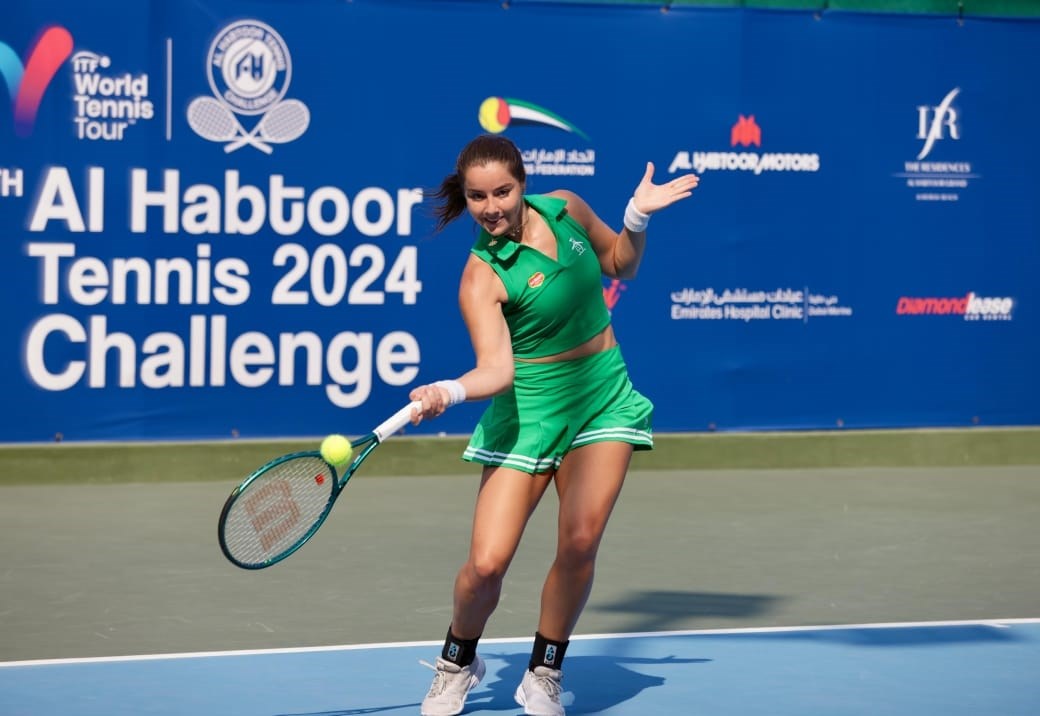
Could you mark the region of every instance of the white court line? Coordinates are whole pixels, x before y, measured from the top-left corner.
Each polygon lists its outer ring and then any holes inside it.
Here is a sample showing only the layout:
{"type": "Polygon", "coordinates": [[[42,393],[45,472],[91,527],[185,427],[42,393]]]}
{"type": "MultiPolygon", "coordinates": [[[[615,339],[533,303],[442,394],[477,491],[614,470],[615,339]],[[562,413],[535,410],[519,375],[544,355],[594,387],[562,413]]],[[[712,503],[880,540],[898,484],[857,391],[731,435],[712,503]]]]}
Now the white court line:
{"type": "MultiPolygon", "coordinates": [[[[637,638],[655,638],[681,636],[719,635],[850,630],[982,626],[997,629],[1003,629],[1016,624],[1040,624],[1040,618],[1012,618],[1004,619],[904,622],[775,627],[759,627],[609,634],[575,635],[570,641],[637,638]]],[[[327,646],[197,652],[32,660],[0,662],[0,668],[128,662],[266,655],[273,655],[416,647],[421,646],[441,646],[444,640],[429,641],[397,642],[327,646]]],[[[532,637],[519,638],[490,638],[481,640],[481,644],[529,643],[533,641],[532,637]]]]}

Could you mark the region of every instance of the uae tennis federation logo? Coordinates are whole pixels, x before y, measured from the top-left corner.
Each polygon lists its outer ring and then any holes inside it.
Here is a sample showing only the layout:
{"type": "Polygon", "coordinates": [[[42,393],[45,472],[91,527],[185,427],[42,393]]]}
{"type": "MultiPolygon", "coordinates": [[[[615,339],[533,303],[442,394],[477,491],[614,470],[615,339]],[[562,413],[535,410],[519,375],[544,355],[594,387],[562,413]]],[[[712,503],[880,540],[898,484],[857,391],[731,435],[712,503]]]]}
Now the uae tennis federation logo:
{"type": "Polygon", "coordinates": [[[587,140],[588,136],[573,124],[549,110],[527,101],[512,98],[489,97],[481,103],[477,116],[482,127],[490,133],[502,133],[510,124],[543,126],[551,127],[575,134],[587,140]]]}
{"type": "Polygon", "coordinates": [[[291,58],[286,44],[280,35],[267,24],[254,20],[242,20],[223,28],[211,44],[207,59],[210,87],[214,95],[199,97],[190,102],[187,112],[189,126],[200,136],[210,141],[224,143],[224,151],[230,153],[248,145],[267,154],[273,153],[272,145],[294,141],[304,134],[310,124],[310,111],[304,103],[295,99],[285,99],[292,76],[291,58]],[[259,116],[259,120],[247,131],[241,118],[259,116]]]}
{"type": "MultiPolygon", "coordinates": [[[[519,99],[490,96],[481,103],[477,113],[478,122],[485,131],[492,134],[499,134],[511,127],[530,127],[561,131],[586,142],[590,141],[589,136],[575,125],[558,114],[531,102],[519,99]]],[[[560,147],[524,147],[520,149],[526,173],[530,175],[555,175],[592,176],[595,172],[595,152],[594,148],[560,147]]],[[[579,140],[567,139],[560,142],[572,145],[579,140]]]]}

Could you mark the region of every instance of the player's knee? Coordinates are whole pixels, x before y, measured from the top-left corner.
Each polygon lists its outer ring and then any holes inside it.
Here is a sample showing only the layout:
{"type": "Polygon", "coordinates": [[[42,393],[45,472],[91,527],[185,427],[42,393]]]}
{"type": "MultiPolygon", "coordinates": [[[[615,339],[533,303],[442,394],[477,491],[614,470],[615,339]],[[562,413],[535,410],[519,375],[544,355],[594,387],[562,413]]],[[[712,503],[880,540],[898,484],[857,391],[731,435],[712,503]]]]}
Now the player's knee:
{"type": "Polygon", "coordinates": [[[471,557],[466,567],[470,577],[477,584],[483,586],[493,586],[502,583],[509,562],[493,555],[480,555],[471,557]]]}
{"type": "Polygon", "coordinates": [[[577,529],[568,531],[562,534],[558,548],[558,560],[568,565],[577,566],[590,565],[595,561],[600,542],[601,532],[593,529],[577,529]]]}

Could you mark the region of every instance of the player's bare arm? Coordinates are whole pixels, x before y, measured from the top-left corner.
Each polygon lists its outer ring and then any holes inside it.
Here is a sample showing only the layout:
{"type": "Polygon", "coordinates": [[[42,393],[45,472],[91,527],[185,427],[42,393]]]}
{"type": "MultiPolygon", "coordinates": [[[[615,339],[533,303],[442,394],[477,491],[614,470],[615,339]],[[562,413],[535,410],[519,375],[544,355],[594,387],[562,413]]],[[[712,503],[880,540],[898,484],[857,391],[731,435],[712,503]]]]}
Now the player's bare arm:
{"type": "Polygon", "coordinates": [[[506,390],[513,384],[514,365],[511,339],[502,308],[507,299],[505,288],[501,280],[488,265],[474,256],[470,256],[460,281],[459,300],[461,314],[469,332],[477,365],[459,379],[471,400],[483,400],[494,396],[506,390]]]}
{"type": "MultiPolygon", "coordinates": [[[[551,193],[567,200],[568,212],[588,231],[590,242],[599,258],[604,274],[612,278],[630,279],[635,277],[645,249],[646,230],[636,231],[624,225],[619,233],[615,231],[596,215],[589,205],[579,196],[569,191],[562,190],[551,193]]],[[[632,202],[635,210],[646,217],[683,199],[688,198],[699,183],[699,177],[694,174],[687,174],[660,184],[653,184],[654,165],[648,161],[644,175],[633,193],[632,202]]]]}
{"type": "Polygon", "coordinates": [[[567,190],[551,191],[551,195],[567,200],[567,211],[588,233],[590,243],[597,255],[604,275],[613,278],[633,278],[640,262],[645,244],[645,233],[633,236],[618,233],[605,223],[579,195],[567,190]]]}
{"type": "MultiPolygon", "coordinates": [[[[513,384],[514,369],[511,340],[501,308],[507,297],[504,285],[490,266],[471,255],[460,279],[459,300],[461,314],[469,332],[475,356],[475,367],[458,378],[468,400],[478,401],[490,398],[506,390],[513,384]]],[[[418,422],[424,417],[432,418],[442,414],[450,404],[449,395],[445,388],[431,384],[416,388],[411,394],[411,399],[423,401],[423,409],[414,422],[418,422]]]]}

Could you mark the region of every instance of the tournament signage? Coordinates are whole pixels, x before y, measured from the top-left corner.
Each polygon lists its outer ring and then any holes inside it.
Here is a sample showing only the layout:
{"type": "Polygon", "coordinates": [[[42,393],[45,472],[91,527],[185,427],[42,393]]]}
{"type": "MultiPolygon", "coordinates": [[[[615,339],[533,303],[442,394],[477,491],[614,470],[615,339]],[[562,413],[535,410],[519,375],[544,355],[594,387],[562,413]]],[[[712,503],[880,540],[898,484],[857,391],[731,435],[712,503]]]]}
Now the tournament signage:
{"type": "MultiPolygon", "coordinates": [[[[466,216],[435,237],[427,190],[452,170],[458,148],[479,132],[504,133],[520,146],[532,194],[563,187],[578,192],[613,225],[649,160],[660,183],[687,171],[703,176],[695,198],[653,218],[647,255],[636,281],[604,280],[604,295],[637,387],[655,401],[658,430],[758,429],[1036,423],[1039,416],[1036,248],[1040,229],[1030,201],[1039,180],[1021,168],[1040,158],[1040,141],[1020,131],[1012,142],[994,96],[1026,117],[1040,109],[1038,91],[1024,76],[1040,24],[952,22],[843,14],[672,11],[667,17],[620,6],[563,13],[549,4],[514,2],[508,7],[402,2],[332,4],[169,2],[144,7],[50,0],[0,11],[0,219],[4,301],[4,392],[13,408],[0,419],[0,442],[298,436],[359,432],[403,403],[412,385],[463,373],[474,359],[457,307],[457,281],[475,234],[466,216]],[[536,36],[547,28],[581,39],[592,21],[622,44],[578,39],[506,81],[491,67],[434,70],[445,46],[462,46],[491,21],[519,37],[536,36]],[[866,66],[855,53],[869,53],[876,26],[895,42],[912,31],[923,65],[907,73],[898,57],[866,66]],[[642,101],[605,112],[596,100],[634,82],[644,90],[642,101]],[[639,64],[663,51],[676,60],[648,78],[639,64]],[[844,68],[872,66],[871,84],[851,88],[844,68]],[[804,35],[816,37],[795,58],[774,43],[804,35]],[[551,81],[561,65],[582,79],[582,91],[551,81]],[[709,59],[743,71],[689,74],[709,59]],[[798,78],[805,62],[823,69],[812,84],[798,78]],[[741,45],[749,25],[760,30],[755,47],[741,45]],[[597,57],[608,51],[616,60],[607,71],[597,57]]],[[[483,406],[463,405],[419,431],[468,433],[483,406]]]]}

